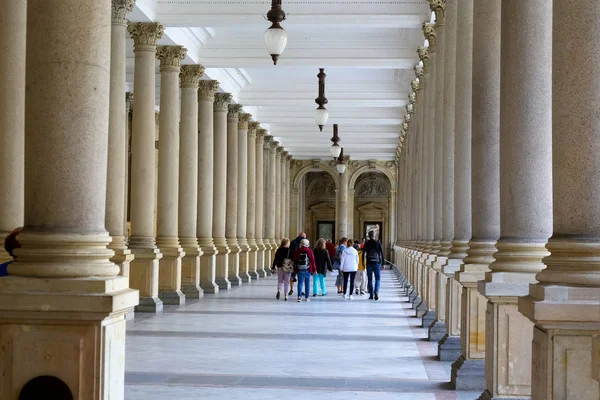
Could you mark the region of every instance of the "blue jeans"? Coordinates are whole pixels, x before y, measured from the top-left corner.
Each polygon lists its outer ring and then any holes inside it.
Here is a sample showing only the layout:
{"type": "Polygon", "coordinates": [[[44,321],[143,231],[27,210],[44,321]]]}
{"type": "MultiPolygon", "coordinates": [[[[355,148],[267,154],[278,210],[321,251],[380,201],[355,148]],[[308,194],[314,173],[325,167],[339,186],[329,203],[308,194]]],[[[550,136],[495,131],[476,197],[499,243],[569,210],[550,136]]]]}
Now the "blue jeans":
{"type": "Polygon", "coordinates": [[[297,273],[298,287],[298,297],[300,298],[303,291],[302,288],[304,284],[304,288],[305,298],[308,298],[310,293],[310,279],[311,273],[307,270],[301,270],[297,273]]]}
{"type": "Polygon", "coordinates": [[[326,283],[326,277],[322,274],[316,274],[314,275],[313,276],[313,292],[316,296],[317,295],[319,291],[319,286],[321,289],[322,295],[323,295],[327,294],[326,283]]]}
{"type": "Polygon", "coordinates": [[[367,264],[368,285],[369,293],[372,297],[376,293],[378,293],[380,288],[380,276],[381,264],[367,264]],[[373,273],[375,276],[375,286],[373,289],[373,273]]]}

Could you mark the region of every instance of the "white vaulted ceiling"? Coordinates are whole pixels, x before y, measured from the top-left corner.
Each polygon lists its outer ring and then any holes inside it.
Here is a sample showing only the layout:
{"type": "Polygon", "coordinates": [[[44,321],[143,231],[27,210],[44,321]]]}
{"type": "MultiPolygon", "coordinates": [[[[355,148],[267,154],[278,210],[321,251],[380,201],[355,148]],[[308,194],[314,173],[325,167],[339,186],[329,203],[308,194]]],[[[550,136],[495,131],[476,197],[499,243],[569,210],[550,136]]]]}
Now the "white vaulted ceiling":
{"type": "MultiPolygon", "coordinates": [[[[232,93],[235,99],[297,159],[329,158],[333,123],[337,123],[345,154],[356,160],[378,159],[389,160],[394,158],[411,83],[414,78],[413,67],[418,61],[416,48],[423,43],[422,22],[430,18],[427,0],[283,0],[282,6],[288,17],[282,24],[288,34],[288,46],[274,67],[263,45],[263,34],[270,24],[264,17],[270,8],[271,0],[137,0],[136,9],[130,15],[130,21],[160,21],[167,29],[159,44],[183,44],[188,50],[188,56],[184,63],[197,63],[206,66],[206,79],[217,79],[221,84],[221,90],[232,93]],[[325,68],[327,107],[331,115],[323,132],[319,132],[314,119],[315,101],[318,93],[317,68],[325,68]]],[[[128,83],[133,89],[133,45],[128,43],[128,83]]],[[[157,69],[157,106],[160,80],[157,69]]]]}

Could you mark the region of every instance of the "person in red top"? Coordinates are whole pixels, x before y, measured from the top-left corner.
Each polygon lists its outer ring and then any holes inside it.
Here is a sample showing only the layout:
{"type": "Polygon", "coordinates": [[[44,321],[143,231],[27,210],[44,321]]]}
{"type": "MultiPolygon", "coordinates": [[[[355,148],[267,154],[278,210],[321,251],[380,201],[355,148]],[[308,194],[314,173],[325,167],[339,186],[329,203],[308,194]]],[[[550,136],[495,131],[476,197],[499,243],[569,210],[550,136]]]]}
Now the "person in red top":
{"type": "Polygon", "coordinates": [[[329,238],[328,240],[327,238],[326,244],[326,248],[333,263],[333,259],[335,258],[336,251],[336,247],[329,238]]]}
{"type": "Polygon", "coordinates": [[[298,302],[302,301],[301,294],[304,292],[306,302],[310,301],[309,297],[310,293],[310,277],[317,272],[315,259],[312,251],[309,246],[310,244],[307,239],[302,239],[299,247],[296,251],[293,258],[295,265],[297,275],[298,287],[298,302]],[[304,284],[304,291],[302,289],[304,284]]]}

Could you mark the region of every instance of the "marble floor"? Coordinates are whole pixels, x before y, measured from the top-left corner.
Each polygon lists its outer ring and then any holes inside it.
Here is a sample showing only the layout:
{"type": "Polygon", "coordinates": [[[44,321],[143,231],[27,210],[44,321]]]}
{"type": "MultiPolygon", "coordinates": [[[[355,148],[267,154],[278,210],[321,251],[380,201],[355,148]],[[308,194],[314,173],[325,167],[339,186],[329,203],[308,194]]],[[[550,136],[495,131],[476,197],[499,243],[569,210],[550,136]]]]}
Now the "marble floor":
{"type": "Polygon", "coordinates": [[[329,400],[353,399],[404,400],[475,400],[480,393],[456,392],[448,388],[450,364],[436,361],[436,345],[426,340],[426,331],[420,327],[412,309],[401,294],[392,271],[382,273],[381,299],[376,302],[357,295],[353,300],[344,300],[337,294],[331,276],[327,283],[329,296],[311,297],[311,302],[296,303],[294,296],[287,302],[275,299],[276,278],[270,277],[180,306],[166,306],[163,314],[137,314],[135,320],[128,322],[126,362],[126,400],[199,399],[257,400],[280,399],[310,399],[323,397],[329,400]]]}

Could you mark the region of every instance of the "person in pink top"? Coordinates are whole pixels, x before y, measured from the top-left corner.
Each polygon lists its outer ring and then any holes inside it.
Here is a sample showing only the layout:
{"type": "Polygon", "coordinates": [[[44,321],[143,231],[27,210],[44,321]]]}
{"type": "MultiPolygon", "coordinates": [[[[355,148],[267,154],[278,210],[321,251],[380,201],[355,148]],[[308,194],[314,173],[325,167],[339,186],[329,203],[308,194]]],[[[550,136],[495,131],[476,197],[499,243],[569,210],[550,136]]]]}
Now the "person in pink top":
{"type": "Polygon", "coordinates": [[[307,239],[302,239],[299,247],[295,252],[293,260],[294,260],[297,275],[298,285],[298,302],[302,301],[301,294],[304,292],[306,302],[310,301],[309,297],[310,293],[310,279],[311,275],[316,274],[316,267],[315,258],[313,253],[309,246],[310,244],[307,239]],[[304,291],[302,291],[304,284],[304,291]]]}

